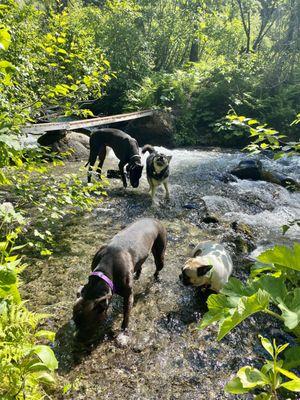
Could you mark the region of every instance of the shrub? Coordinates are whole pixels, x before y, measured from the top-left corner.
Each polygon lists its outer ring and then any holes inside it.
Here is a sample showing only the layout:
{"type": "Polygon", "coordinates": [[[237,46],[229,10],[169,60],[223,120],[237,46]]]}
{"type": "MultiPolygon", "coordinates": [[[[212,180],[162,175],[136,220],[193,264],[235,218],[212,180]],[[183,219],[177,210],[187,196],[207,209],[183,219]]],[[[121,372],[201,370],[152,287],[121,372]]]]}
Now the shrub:
{"type": "Polygon", "coordinates": [[[21,257],[18,253],[23,246],[16,246],[15,243],[23,229],[25,220],[21,214],[16,212],[11,203],[3,203],[0,207],[1,233],[0,252],[0,367],[0,393],[1,399],[13,399],[21,400],[25,398],[35,400],[44,398],[45,392],[44,386],[55,383],[53,373],[57,368],[58,364],[53,352],[48,346],[40,343],[41,339],[54,340],[54,333],[39,329],[39,323],[47,316],[28,311],[20,296],[19,289],[20,282],[19,275],[26,267],[21,261],[21,257]]]}

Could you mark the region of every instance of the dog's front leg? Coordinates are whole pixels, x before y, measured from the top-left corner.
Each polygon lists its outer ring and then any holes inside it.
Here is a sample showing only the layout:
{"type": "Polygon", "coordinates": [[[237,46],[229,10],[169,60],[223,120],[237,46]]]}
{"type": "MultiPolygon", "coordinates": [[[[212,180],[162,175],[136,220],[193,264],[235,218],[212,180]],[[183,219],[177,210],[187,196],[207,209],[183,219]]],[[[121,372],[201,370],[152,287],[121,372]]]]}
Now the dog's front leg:
{"type": "Polygon", "coordinates": [[[163,183],[166,193],[165,199],[166,198],[168,200],[170,199],[170,195],[168,186],[168,182],[166,179],[163,183]]]}
{"type": "Polygon", "coordinates": [[[151,197],[152,201],[152,205],[155,205],[155,198],[156,186],[153,181],[152,183],[151,181],[150,185],[151,197]]]}
{"type": "Polygon", "coordinates": [[[133,296],[133,292],[131,288],[130,288],[124,297],[123,312],[123,316],[124,314],[122,325],[121,327],[123,331],[126,331],[128,329],[129,319],[130,314],[133,304],[134,297],[133,296]]]}
{"type": "Polygon", "coordinates": [[[124,167],[125,165],[121,160],[118,165],[119,166],[119,170],[121,175],[121,177],[123,184],[124,188],[128,187],[127,186],[127,182],[126,177],[124,171],[124,167]]]}

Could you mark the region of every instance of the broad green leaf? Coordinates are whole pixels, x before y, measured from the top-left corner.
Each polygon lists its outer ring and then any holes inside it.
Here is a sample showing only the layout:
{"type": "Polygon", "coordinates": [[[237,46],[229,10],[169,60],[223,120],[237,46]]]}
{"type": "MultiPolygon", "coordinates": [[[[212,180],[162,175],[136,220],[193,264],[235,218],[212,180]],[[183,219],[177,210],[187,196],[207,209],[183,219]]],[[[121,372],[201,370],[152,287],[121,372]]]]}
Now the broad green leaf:
{"type": "Polygon", "coordinates": [[[284,278],[271,276],[267,274],[263,275],[258,279],[253,282],[251,286],[257,291],[259,289],[263,290],[269,294],[272,300],[276,303],[283,300],[287,295],[287,290],[285,284],[284,278]]]}
{"type": "Polygon", "coordinates": [[[5,286],[1,286],[0,284],[0,298],[5,298],[12,297],[15,303],[17,304],[21,303],[21,298],[20,293],[16,284],[11,284],[13,285],[5,286]]]}
{"type": "Polygon", "coordinates": [[[43,345],[36,345],[33,350],[33,351],[47,367],[49,370],[53,371],[58,368],[58,363],[52,350],[50,347],[43,345]]]}
{"type": "Polygon", "coordinates": [[[237,302],[240,297],[244,296],[248,296],[254,294],[255,290],[254,290],[250,287],[243,284],[239,279],[235,278],[231,277],[233,278],[230,278],[227,284],[222,288],[221,293],[233,298],[237,298],[235,301],[237,302]]]}
{"type": "Polygon", "coordinates": [[[269,272],[272,273],[276,272],[278,270],[271,264],[267,264],[256,261],[254,266],[251,267],[251,278],[255,278],[263,273],[269,272]]]}
{"type": "Polygon", "coordinates": [[[227,297],[223,294],[214,294],[210,295],[207,301],[207,305],[209,310],[204,316],[199,327],[199,329],[203,329],[207,326],[225,317],[226,316],[228,311],[232,306],[229,301],[228,297],[227,297]]]}
{"type": "Polygon", "coordinates": [[[34,374],[35,379],[46,384],[54,384],[55,382],[55,381],[54,377],[50,374],[44,371],[42,371],[34,374]]]}
{"type": "Polygon", "coordinates": [[[249,390],[244,388],[240,379],[241,378],[235,377],[230,382],[229,381],[225,387],[225,391],[229,393],[236,394],[243,394],[249,392],[247,391],[249,390]]]}
{"type": "Polygon", "coordinates": [[[7,28],[0,28],[0,50],[7,50],[9,46],[11,41],[11,37],[7,28]]]}
{"type": "Polygon", "coordinates": [[[49,368],[43,363],[41,362],[37,362],[33,364],[28,368],[28,371],[33,372],[49,372],[49,368]]]}
{"type": "Polygon", "coordinates": [[[251,315],[259,311],[261,311],[267,308],[270,300],[269,294],[259,289],[257,293],[249,297],[241,297],[232,315],[229,316],[222,321],[219,328],[218,340],[220,340],[229,332],[236,326],[251,315]]]}
{"type": "Polygon", "coordinates": [[[243,387],[247,389],[252,389],[258,386],[263,386],[269,383],[269,380],[267,376],[257,369],[249,366],[244,366],[246,367],[243,367],[238,371],[237,376],[239,377],[243,387]]]}
{"type": "Polygon", "coordinates": [[[293,249],[286,246],[275,246],[273,249],[267,250],[258,256],[258,260],[264,263],[278,265],[295,270],[300,271],[300,243],[294,243],[293,249]]]}
{"type": "Polygon", "coordinates": [[[297,375],[292,372],[282,368],[278,367],[275,369],[285,376],[292,380],[296,380],[300,379],[297,375]]]}
{"type": "Polygon", "coordinates": [[[289,345],[289,343],[285,343],[287,344],[282,345],[277,348],[277,354],[279,354],[286,349],[289,345]]]}
{"type": "Polygon", "coordinates": [[[261,341],[261,343],[265,350],[273,357],[274,355],[274,351],[273,347],[271,343],[268,339],[263,337],[264,336],[259,335],[259,337],[261,341]]]}
{"type": "Polygon", "coordinates": [[[284,322],[287,328],[291,329],[295,329],[300,323],[300,288],[298,288],[293,291],[294,292],[290,292],[288,296],[284,299],[284,303],[280,302],[278,305],[282,312],[282,317],[284,318],[284,322]]]}
{"type": "Polygon", "coordinates": [[[279,386],[286,388],[284,389],[286,389],[290,391],[296,392],[300,392],[300,379],[296,379],[298,380],[292,380],[284,383],[279,386]]]}
{"type": "Polygon", "coordinates": [[[3,269],[1,266],[0,273],[0,284],[1,286],[6,285],[11,285],[17,282],[17,276],[15,271],[11,269],[4,267],[3,269]]]}

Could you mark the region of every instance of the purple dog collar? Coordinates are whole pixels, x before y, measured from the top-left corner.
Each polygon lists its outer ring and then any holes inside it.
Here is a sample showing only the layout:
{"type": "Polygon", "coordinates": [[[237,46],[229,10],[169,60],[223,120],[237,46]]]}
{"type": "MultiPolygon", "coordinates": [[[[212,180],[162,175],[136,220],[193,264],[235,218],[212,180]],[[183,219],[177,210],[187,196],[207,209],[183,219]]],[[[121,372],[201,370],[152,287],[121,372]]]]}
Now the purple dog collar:
{"type": "Polygon", "coordinates": [[[96,276],[97,276],[101,279],[105,281],[109,286],[111,289],[113,293],[114,291],[114,285],[113,283],[106,275],[99,271],[95,271],[90,274],[96,276]]]}

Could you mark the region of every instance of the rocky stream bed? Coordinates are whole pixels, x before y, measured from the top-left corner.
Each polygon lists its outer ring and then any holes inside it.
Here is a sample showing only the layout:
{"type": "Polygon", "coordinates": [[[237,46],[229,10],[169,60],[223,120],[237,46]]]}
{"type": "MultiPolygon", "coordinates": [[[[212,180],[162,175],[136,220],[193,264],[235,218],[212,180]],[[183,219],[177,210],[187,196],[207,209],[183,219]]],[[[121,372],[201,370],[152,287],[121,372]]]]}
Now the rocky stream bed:
{"type": "MultiPolygon", "coordinates": [[[[34,310],[51,314],[45,325],[57,333],[54,347],[59,363],[59,375],[64,383],[70,382],[71,386],[66,394],[54,393],[53,398],[57,399],[92,400],[96,399],[165,400],[184,400],[251,399],[251,396],[232,396],[224,392],[224,385],[242,365],[259,363],[262,355],[258,339],[258,333],[277,338],[279,342],[294,341],[272,318],[259,315],[248,319],[220,342],[216,340],[216,327],[212,326],[201,332],[197,328],[205,309],[196,290],[182,286],[178,277],[191,248],[204,238],[222,241],[231,253],[234,261],[234,276],[245,280],[249,272],[247,253],[256,248],[266,247],[276,243],[288,243],[299,238],[296,228],[291,228],[284,237],[281,232],[281,225],[300,216],[300,196],[272,183],[243,181],[224,183],[220,178],[224,172],[229,170],[245,156],[238,152],[213,150],[172,150],[160,149],[172,155],[170,184],[171,202],[165,203],[162,189],[158,195],[161,204],[152,208],[145,173],[138,189],[122,189],[120,180],[111,180],[107,190],[108,196],[92,213],[69,219],[60,235],[58,251],[47,260],[34,259],[24,274],[24,296],[34,310]],[[77,290],[87,279],[92,258],[97,249],[123,227],[136,219],[145,216],[159,218],[165,225],[168,232],[168,242],[165,267],[162,271],[160,282],[153,282],[154,267],[151,255],[145,264],[140,280],[135,283],[135,299],[130,325],[130,344],[125,348],[118,347],[114,338],[119,333],[122,317],[122,300],[115,295],[106,324],[100,328],[98,340],[91,347],[81,346],[73,340],[74,329],[70,321],[77,290]]],[[[300,160],[294,159],[275,162],[265,157],[261,160],[268,168],[287,173],[299,179],[300,173],[300,160]]],[[[67,163],[63,170],[77,172],[84,162],[67,163]]],[[[111,155],[104,168],[114,168],[117,164],[111,155]]],[[[85,180],[85,170],[81,174],[85,180]]]]}

